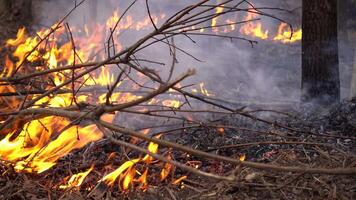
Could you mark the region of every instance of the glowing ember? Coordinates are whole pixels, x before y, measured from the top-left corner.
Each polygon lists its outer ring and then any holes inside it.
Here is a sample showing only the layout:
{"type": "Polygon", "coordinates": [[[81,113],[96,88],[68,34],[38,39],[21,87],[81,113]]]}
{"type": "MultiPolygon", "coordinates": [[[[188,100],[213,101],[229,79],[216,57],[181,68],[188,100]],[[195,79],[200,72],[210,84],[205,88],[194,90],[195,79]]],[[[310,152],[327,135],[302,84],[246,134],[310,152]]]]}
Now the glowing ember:
{"type": "Polygon", "coordinates": [[[246,155],[244,154],[240,156],[239,159],[241,161],[245,161],[246,157],[246,155]]]}
{"type": "Polygon", "coordinates": [[[220,135],[224,135],[225,133],[225,129],[221,127],[217,128],[217,130],[220,135]]]}

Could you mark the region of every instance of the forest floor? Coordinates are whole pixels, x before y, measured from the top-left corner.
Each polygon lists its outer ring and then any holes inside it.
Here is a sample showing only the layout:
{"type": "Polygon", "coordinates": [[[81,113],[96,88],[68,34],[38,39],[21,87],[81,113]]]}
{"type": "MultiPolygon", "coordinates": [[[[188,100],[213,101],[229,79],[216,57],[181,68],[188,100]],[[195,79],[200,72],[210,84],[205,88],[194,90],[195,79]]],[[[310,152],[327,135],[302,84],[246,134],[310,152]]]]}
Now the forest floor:
{"type": "MultiPolygon", "coordinates": [[[[105,140],[93,148],[90,156],[83,159],[83,156],[88,149],[84,148],[60,160],[56,166],[48,172],[38,175],[22,173],[16,173],[5,165],[0,166],[0,199],[149,199],[254,199],[356,199],[356,176],[350,176],[281,172],[273,171],[265,171],[232,165],[212,160],[205,160],[201,158],[177,153],[172,154],[174,159],[183,163],[196,163],[201,170],[221,175],[236,174],[235,182],[218,181],[190,174],[177,168],[174,173],[174,177],[188,176],[180,185],[172,185],[173,176],[163,182],[159,181],[159,166],[152,165],[150,171],[152,175],[149,179],[150,185],[145,192],[137,188],[124,192],[119,192],[117,186],[110,188],[100,188],[100,198],[89,198],[88,195],[98,179],[98,175],[105,171],[106,159],[111,152],[115,151],[120,152],[120,148],[105,140]],[[56,189],[56,184],[69,172],[74,173],[78,170],[88,168],[90,163],[96,163],[95,173],[89,175],[81,189],[62,190],[56,189]]],[[[189,128],[176,132],[165,139],[205,151],[236,158],[245,155],[246,160],[283,166],[315,167],[324,168],[349,167],[356,167],[356,104],[344,102],[327,110],[313,109],[273,113],[263,116],[267,119],[272,119],[296,129],[303,129],[303,132],[294,132],[263,124],[237,116],[223,116],[218,120],[205,122],[211,124],[218,124],[225,127],[224,132],[220,132],[214,128],[201,127],[189,128]]],[[[110,163],[114,165],[122,163],[125,158],[116,155],[110,163]]],[[[133,153],[130,157],[138,156],[133,153]]]]}

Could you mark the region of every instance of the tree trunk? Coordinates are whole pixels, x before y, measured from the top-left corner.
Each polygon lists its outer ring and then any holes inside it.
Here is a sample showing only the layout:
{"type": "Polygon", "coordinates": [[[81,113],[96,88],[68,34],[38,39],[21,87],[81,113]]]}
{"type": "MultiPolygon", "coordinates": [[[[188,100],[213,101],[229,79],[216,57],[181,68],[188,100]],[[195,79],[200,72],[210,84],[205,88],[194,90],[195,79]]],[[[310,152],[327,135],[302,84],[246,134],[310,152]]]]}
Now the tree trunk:
{"type": "Polygon", "coordinates": [[[354,102],[356,103],[356,1],[354,0],[348,0],[347,3],[348,1],[347,7],[348,5],[347,12],[347,19],[345,19],[346,25],[347,38],[349,43],[352,47],[351,51],[353,51],[354,57],[353,56],[353,61],[352,78],[350,88],[350,99],[354,102]]]}
{"type": "Polygon", "coordinates": [[[337,19],[337,0],[303,0],[303,8],[302,27],[303,31],[302,48],[302,102],[313,102],[322,105],[329,105],[333,103],[339,102],[340,98],[339,62],[338,57],[337,19]]]}

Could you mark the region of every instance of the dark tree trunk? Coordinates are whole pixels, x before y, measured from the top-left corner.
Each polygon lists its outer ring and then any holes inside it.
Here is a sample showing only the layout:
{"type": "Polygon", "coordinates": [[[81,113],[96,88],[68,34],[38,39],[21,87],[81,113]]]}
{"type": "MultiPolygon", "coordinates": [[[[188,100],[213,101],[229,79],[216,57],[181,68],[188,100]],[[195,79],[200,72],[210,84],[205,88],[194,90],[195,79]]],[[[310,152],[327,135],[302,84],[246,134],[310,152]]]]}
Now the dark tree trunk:
{"type": "Polygon", "coordinates": [[[315,102],[322,105],[329,105],[333,103],[339,102],[340,98],[339,62],[338,57],[337,19],[337,0],[303,0],[303,12],[302,27],[303,31],[302,48],[302,102],[315,102]]]}

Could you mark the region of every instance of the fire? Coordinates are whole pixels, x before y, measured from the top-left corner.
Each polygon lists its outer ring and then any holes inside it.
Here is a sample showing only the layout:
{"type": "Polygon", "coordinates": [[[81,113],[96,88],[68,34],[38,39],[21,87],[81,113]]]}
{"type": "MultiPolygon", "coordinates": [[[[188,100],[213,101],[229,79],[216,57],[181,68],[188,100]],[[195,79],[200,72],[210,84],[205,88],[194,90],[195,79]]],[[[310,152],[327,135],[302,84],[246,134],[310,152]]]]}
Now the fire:
{"type": "Polygon", "coordinates": [[[146,191],[148,188],[147,176],[148,174],[148,169],[146,169],[142,175],[141,175],[137,181],[138,182],[140,183],[140,189],[143,189],[141,190],[146,191]]]}
{"type": "Polygon", "coordinates": [[[92,166],[92,167],[85,171],[77,174],[72,175],[66,184],[60,185],[59,188],[62,189],[70,188],[75,187],[77,188],[80,187],[85,179],[94,168],[94,166],[92,166]]]}
{"type": "MultiPolygon", "coordinates": [[[[132,185],[135,180],[135,175],[136,177],[137,171],[135,165],[140,162],[147,164],[150,164],[153,160],[153,158],[149,155],[145,155],[142,159],[140,158],[132,159],[123,163],[121,166],[112,172],[103,177],[99,182],[103,182],[109,186],[113,186],[113,185],[117,179],[119,183],[119,188],[122,188],[125,192],[125,190],[129,189],[130,185],[132,185]]],[[[148,173],[147,168],[146,171],[135,181],[141,183],[141,189],[144,189],[143,190],[147,189],[147,175],[148,173]]],[[[151,153],[157,153],[158,151],[158,144],[156,144],[152,142],[150,142],[147,148],[151,153]]]]}
{"type": "MultiPolygon", "coordinates": [[[[263,30],[261,22],[247,22],[247,23],[243,25],[240,29],[240,32],[246,35],[262,39],[264,40],[268,38],[268,30],[263,30]]],[[[259,15],[253,12],[257,10],[255,10],[250,7],[251,12],[248,12],[247,16],[243,19],[246,21],[250,21],[256,19],[258,16],[259,15]]]]}
{"type": "Polygon", "coordinates": [[[280,41],[284,43],[293,43],[302,39],[302,30],[300,29],[294,32],[293,31],[293,36],[289,26],[285,23],[281,23],[278,29],[278,33],[277,36],[275,36],[273,40],[276,41],[280,41]]]}
{"type": "MultiPolygon", "coordinates": [[[[120,93],[116,92],[118,93],[113,93],[113,94],[110,99],[112,101],[110,102],[120,103],[124,103],[139,99],[140,98],[142,98],[142,96],[138,96],[131,93],[120,93]]],[[[106,100],[106,94],[104,94],[99,97],[99,101],[100,103],[104,103],[106,100]]],[[[118,85],[120,85],[119,83],[118,85]]]]}
{"type": "Polygon", "coordinates": [[[128,169],[124,177],[123,184],[123,189],[125,190],[129,189],[129,187],[133,182],[134,177],[136,173],[136,169],[133,167],[132,167],[128,169]]]}
{"type": "Polygon", "coordinates": [[[208,97],[213,95],[210,93],[209,92],[205,87],[205,82],[204,84],[203,82],[199,84],[200,88],[200,92],[204,95],[208,97]]]}
{"type": "Polygon", "coordinates": [[[172,182],[173,185],[180,185],[181,184],[183,180],[187,179],[187,176],[183,176],[173,181],[172,182]]]}
{"type": "Polygon", "coordinates": [[[245,161],[246,159],[246,155],[244,154],[240,156],[239,159],[241,161],[245,161]]]}
{"type": "Polygon", "coordinates": [[[127,161],[114,171],[105,176],[101,179],[101,182],[105,182],[107,185],[112,186],[116,180],[119,176],[120,175],[128,169],[130,168],[141,160],[142,159],[135,159],[127,161]]]}
{"type": "MultiPolygon", "coordinates": [[[[148,150],[153,153],[157,153],[158,149],[158,144],[151,142],[150,142],[148,146],[148,150]]],[[[142,160],[146,163],[148,164],[152,162],[153,158],[149,155],[147,154],[142,160]]]]}
{"type": "Polygon", "coordinates": [[[179,100],[164,100],[163,102],[162,100],[162,105],[173,108],[177,108],[176,109],[180,107],[181,103],[179,100]]]}
{"type": "Polygon", "coordinates": [[[229,28],[225,28],[224,32],[227,33],[228,32],[235,31],[236,27],[236,25],[232,23],[234,23],[234,21],[230,19],[227,19],[226,22],[226,24],[229,24],[229,28]]]}
{"type": "MultiPolygon", "coordinates": [[[[239,32],[244,35],[264,40],[268,40],[277,41],[284,43],[294,43],[300,41],[302,37],[302,30],[300,29],[294,32],[291,38],[291,32],[289,26],[285,23],[281,23],[278,28],[276,35],[272,38],[269,33],[274,32],[269,30],[264,27],[263,23],[259,21],[256,21],[260,16],[256,10],[251,6],[249,6],[247,14],[242,20],[247,22],[239,28],[239,32]]],[[[219,17],[214,17],[211,22],[212,30],[215,34],[219,34],[233,32],[237,30],[237,27],[235,23],[238,19],[234,19],[230,18],[226,19],[224,24],[224,28],[220,27],[214,27],[219,25],[218,22],[219,17]]],[[[223,12],[225,7],[221,6],[215,8],[215,14],[219,14],[223,12]]],[[[204,32],[205,30],[201,28],[200,32],[204,32]]]]}
{"type": "Polygon", "coordinates": [[[11,140],[9,139],[15,135],[13,134],[8,134],[4,139],[0,141],[0,157],[5,160],[16,162],[15,169],[18,171],[24,171],[41,173],[53,167],[58,159],[66,155],[73,150],[84,147],[87,144],[91,142],[96,141],[102,138],[102,133],[96,130],[96,126],[92,125],[82,128],[83,127],[73,126],[59,134],[55,131],[60,127],[64,127],[70,123],[69,121],[55,117],[47,117],[39,120],[32,121],[26,124],[23,129],[15,139],[11,140]],[[51,141],[51,137],[57,135],[55,140],[51,141]]]}
{"type": "Polygon", "coordinates": [[[10,46],[17,46],[22,43],[24,42],[25,38],[25,28],[23,27],[22,29],[21,27],[18,31],[17,36],[16,34],[16,39],[10,39],[6,41],[6,44],[10,46]]]}
{"type": "Polygon", "coordinates": [[[218,127],[217,130],[219,134],[223,136],[225,133],[225,129],[221,127],[218,127]]]}
{"type": "MultiPolygon", "coordinates": [[[[169,163],[165,163],[164,167],[161,171],[160,175],[160,179],[161,181],[165,180],[168,176],[173,167],[172,164],[169,163]]],[[[170,154],[167,157],[168,160],[171,160],[172,158],[170,154]]]]}
{"type": "MultiPolygon", "coordinates": [[[[105,67],[106,68],[102,67],[100,73],[97,77],[95,76],[89,77],[89,75],[84,76],[88,81],[85,83],[88,85],[95,86],[93,85],[107,86],[112,85],[110,84],[114,83],[114,74],[110,72],[110,69],[105,67]]],[[[118,87],[120,85],[119,83],[118,87]]]]}
{"type": "MultiPolygon", "coordinates": [[[[216,26],[217,25],[218,17],[219,16],[215,17],[212,19],[212,24],[210,25],[214,28],[213,29],[212,28],[213,32],[218,32],[218,28],[214,26],[216,26]]],[[[218,15],[223,12],[224,8],[223,6],[220,6],[215,9],[216,10],[215,14],[216,12],[216,15],[218,15]]]]}

